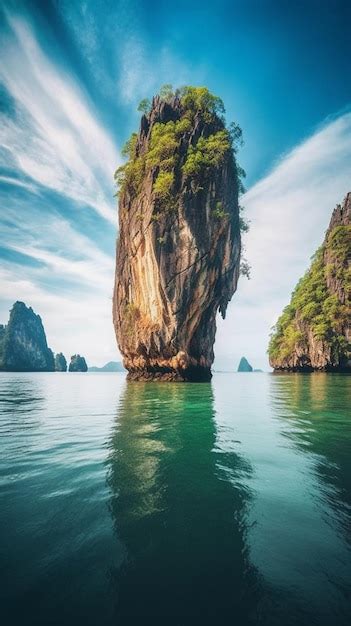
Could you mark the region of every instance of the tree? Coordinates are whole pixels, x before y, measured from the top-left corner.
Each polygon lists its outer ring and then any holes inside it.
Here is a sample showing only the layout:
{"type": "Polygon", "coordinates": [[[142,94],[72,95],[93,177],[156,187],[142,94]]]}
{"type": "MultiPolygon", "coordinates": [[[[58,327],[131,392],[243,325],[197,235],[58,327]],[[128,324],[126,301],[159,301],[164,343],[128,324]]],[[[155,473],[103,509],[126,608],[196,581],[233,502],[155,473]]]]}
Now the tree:
{"type": "Polygon", "coordinates": [[[172,99],[174,95],[173,88],[172,84],[164,84],[160,89],[159,94],[160,98],[165,101],[167,102],[171,100],[172,99]]]}
{"type": "Polygon", "coordinates": [[[147,98],[145,98],[140,101],[138,106],[137,109],[138,111],[143,113],[146,114],[150,111],[151,105],[151,103],[149,99],[147,98]]]}

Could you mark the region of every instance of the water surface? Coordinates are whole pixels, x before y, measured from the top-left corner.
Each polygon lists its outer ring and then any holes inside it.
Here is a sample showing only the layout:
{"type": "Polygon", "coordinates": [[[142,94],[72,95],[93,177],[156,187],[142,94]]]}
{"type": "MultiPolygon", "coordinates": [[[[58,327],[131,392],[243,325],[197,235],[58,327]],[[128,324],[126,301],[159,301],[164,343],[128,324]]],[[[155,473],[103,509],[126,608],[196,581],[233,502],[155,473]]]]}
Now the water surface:
{"type": "Polygon", "coordinates": [[[351,623],[351,557],[350,553],[351,483],[351,378],[340,375],[215,374],[211,384],[126,383],[123,374],[1,374],[0,379],[0,621],[5,626],[33,625],[180,625],[208,624],[330,626],[351,623]]]}

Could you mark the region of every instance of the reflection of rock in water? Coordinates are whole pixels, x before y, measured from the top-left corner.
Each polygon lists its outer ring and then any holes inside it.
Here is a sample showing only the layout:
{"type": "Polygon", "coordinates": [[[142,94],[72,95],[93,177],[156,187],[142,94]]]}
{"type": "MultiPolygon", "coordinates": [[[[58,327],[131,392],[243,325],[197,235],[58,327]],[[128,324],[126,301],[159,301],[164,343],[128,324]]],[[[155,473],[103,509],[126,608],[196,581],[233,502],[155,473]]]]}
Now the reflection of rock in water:
{"type": "Polygon", "coordinates": [[[286,440],[285,449],[293,451],[289,461],[295,461],[296,490],[294,494],[295,509],[294,515],[297,538],[302,527],[302,542],[305,565],[299,569],[299,578],[294,591],[305,614],[302,623],[314,623],[325,626],[334,623],[339,626],[350,623],[351,607],[351,573],[349,555],[351,539],[351,424],[350,420],[351,388],[348,375],[324,373],[294,374],[270,377],[272,410],[279,421],[280,434],[286,440]]]}
{"type": "Polygon", "coordinates": [[[345,445],[348,440],[351,446],[351,425],[349,411],[351,404],[351,387],[348,375],[321,373],[306,375],[291,375],[291,381],[287,381],[287,376],[275,376],[273,380],[272,398],[278,406],[288,408],[288,415],[294,418],[297,428],[287,429],[284,434],[301,450],[315,454],[315,472],[323,488],[323,497],[327,499],[332,508],[339,514],[339,521],[346,532],[347,539],[351,543],[350,524],[351,496],[351,463],[350,446],[345,445]]]}
{"type": "Polygon", "coordinates": [[[114,573],[117,596],[117,614],[123,624],[140,623],[186,624],[224,623],[227,619],[243,625],[258,621],[254,616],[257,604],[256,575],[250,564],[246,539],[246,513],[249,495],[241,488],[239,479],[230,483],[225,475],[243,472],[243,461],[235,454],[222,454],[214,449],[216,436],[213,415],[213,398],[211,385],[173,385],[128,383],[121,400],[116,428],[111,441],[109,482],[112,492],[111,509],[118,535],[125,545],[127,556],[122,567],[114,573]]]}

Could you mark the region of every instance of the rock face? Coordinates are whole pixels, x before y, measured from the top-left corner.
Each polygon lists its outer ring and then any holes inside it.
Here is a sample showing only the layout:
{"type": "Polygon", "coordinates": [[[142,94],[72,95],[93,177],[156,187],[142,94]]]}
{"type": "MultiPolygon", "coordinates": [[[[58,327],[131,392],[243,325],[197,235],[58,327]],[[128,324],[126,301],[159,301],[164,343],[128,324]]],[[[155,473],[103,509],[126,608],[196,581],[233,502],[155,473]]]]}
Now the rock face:
{"type": "Polygon", "coordinates": [[[83,357],[78,354],[76,355],[71,356],[71,360],[69,366],[69,372],[87,372],[88,370],[87,364],[84,357],[83,357]]]}
{"type": "Polygon", "coordinates": [[[123,171],[119,201],[119,234],[113,307],[113,316],[118,345],[130,380],[148,380],[201,381],[210,379],[216,326],[216,312],[220,311],[223,318],[238,281],[240,260],[240,238],[238,192],[240,184],[230,136],[214,105],[208,107],[195,99],[175,96],[166,101],[157,96],[153,100],[150,112],[142,117],[139,134],[133,137],[133,144],[129,148],[130,162],[123,171]],[[129,166],[133,168],[134,185],[130,184],[129,166]]]}
{"type": "Polygon", "coordinates": [[[54,371],[55,367],[53,353],[48,347],[44,328],[40,316],[35,314],[31,307],[28,307],[22,302],[17,301],[12,307],[8,324],[0,327],[0,369],[4,371],[54,371]]]}
{"type": "Polygon", "coordinates": [[[291,371],[310,371],[314,370],[335,371],[351,371],[351,193],[348,193],[342,205],[338,205],[334,211],[323,243],[315,255],[311,267],[298,284],[292,296],[291,302],[286,308],[277,323],[269,345],[269,357],[271,366],[276,370],[291,371]]]}
{"type": "Polygon", "coordinates": [[[253,370],[252,366],[250,364],[247,360],[246,357],[242,357],[239,363],[237,372],[252,372],[253,370]]]}
{"type": "Polygon", "coordinates": [[[67,370],[67,363],[66,359],[63,354],[64,353],[57,353],[55,356],[55,371],[62,372],[66,372],[67,370]]]}

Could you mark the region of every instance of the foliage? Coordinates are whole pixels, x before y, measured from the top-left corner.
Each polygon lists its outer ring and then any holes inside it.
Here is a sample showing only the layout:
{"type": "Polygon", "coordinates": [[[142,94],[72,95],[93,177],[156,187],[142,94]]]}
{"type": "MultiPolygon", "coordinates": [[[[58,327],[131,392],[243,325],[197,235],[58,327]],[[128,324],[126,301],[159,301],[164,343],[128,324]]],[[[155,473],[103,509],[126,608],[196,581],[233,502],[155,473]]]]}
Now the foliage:
{"type": "Polygon", "coordinates": [[[239,219],[239,227],[241,232],[246,233],[248,232],[250,227],[249,225],[249,221],[244,218],[240,216],[239,219]]]}
{"type": "Polygon", "coordinates": [[[185,176],[193,178],[198,178],[206,173],[210,169],[219,167],[224,161],[230,150],[230,141],[228,131],[224,129],[217,132],[206,138],[200,137],[195,146],[191,145],[189,147],[187,157],[182,169],[185,176]]]}
{"type": "Polygon", "coordinates": [[[201,112],[204,116],[205,121],[209,122],[216,116],[222,116],[225,114],[225,110],[223,102],[219,97],[214,95],[205,87],[198,87],[186,86],[180,89],[181,104],[184,108],[194,113],[197,112],[201,112]]]}
{"type": "Polygon", "coordinates": [[[133,196],[139,192],[143,179],[145,171],[145,162],[144,158],[140,156],[130,160],[126,163],[118,168],[117,169],[114,176],[115,181],[120,191],[128,191],[133,196]]]}
{"type": "Polygon", "coordinates": [[[223,207],[222,202],[217,202],[215,208],[212,212],[212,214],[215,218],[220,219],[222,219],[229,216],[229,213],[224,211],[223,207]]]}
{"type": "Polygon", "coordinates": [[[151,101],[147,98],[145,98],[141,100],[137,108],[138,111],[144,113],[144,114],[148,114],[151,108],[151,101]]]}
{"type": "MultiPolygon", "coordinates": [[[[120,166],[115,173],[115,181],[121,193],[128,192],[132,198],[138,194],[145,176],[152,170],[154,181],[153,188],[159,209],[171,209],[175,204],[175,178],[179,176],[194,180],[193,193],[201,190],[200,179],[221,166],[226,159],[232,157],[242,143],[242,132],[239,126],[233,123],[226,129],[224,118],[225,109],[221,99],[213,94],[205,87],[197,87],[187,86],[174,90],[171,84],[161,86],[159,97],[168,103],[175,96],[180,102],[179,119],[165,123],[157,122],[153,125],[147,151],[141,155],[138,150],[138,136],[134,132],[121,151],[122,155],[127,158],[127,162],[120,166]],[[194,127],[195,115],[206,124],[209,135],[202,135],[190,144],[184,159],[180,160],[180,145],[184,138],[194,127]]],[[[244,190],[241,179],[246,174],[233,160],[234,170],[236,172],[239,192],[244,190]]],[[[147,98],[140,102],[138,110],[146,114],[149,112],[151,104],[147,98]]],[[[217,217],[225,217],[216,207],[215,212],[217,217]]],[[[241,226],[245,232],[246,224],[242,219],[241,226]]]]}
{"type": "Polygon", "coordinates": [[[246,277],[249,281],[251,277],[251,267],[247,260],[243,257],[241,257],[240,270],[240,275],[246,277]]]}
{"type": "Polygon", "coordinates": [[[174,182],[174,176],[173,172],[161,171],[158,176],[154,184],[153,189],[156,196],[162,201],[166,201],[170,199],[172,195],[172,189],[174,182]]]}
{"type": "Polygon", "coordinates": [[[169,103],[174,96],[173,88],[172,84],[164,84],[160,89],[159,94],[160,98],[169,103]]]}
{"type": "Polygon", "coordinates": [[[232,122],[229,126],[228,131],[231,139],[232,145],[234,151],[237,152],[238,148],[242,147],[244,142],[243,141],[243,136],[241,127],[234,122],[232,122]]]}
{"type": "Polygon", "coordinates": [[[124,145],[121,151],[122,156],[126,157],[130,159],[134,159],[136,156],[136,152],[137,140],[138,138],[137,133],[134,132],[124,145]]]}
{"type": "Polygon", "coordinates": [[[175,129],[176,123],[172,121],[165,124],[161,123],[155,123],[152,130],[150,146],[146,156],[146,164],[149,169],[158,166],[164,170],[169,170],[174,168],[175,164],[175,154],[179,144],[176,137],[175,129]]]}
{"type": "Polygon", "coordinates": [[[312,263],[309,269],[297,285],[292,295],[290,304],[284,310],[273,329],[268,350],[271,359],[284,359],[290,355],[298,343],[303,347],[307,342],[307,327],[311,330],[315,338],[328,342],[331,346],[335,355],[345,354],[347,343],[342,333],[342,329],[350,317],[350,306],[341,302],[335,293],[330,292],[327,281],[332,277],[336,277],[346,294],[346,301],[350,303],[351,281],[348,265],[348,258],[351,248],[351,226],[338,226],[331,231],[326,241],[317,251],[312,259],[312,263]],[[327,258],[329,263],[324,263],[327,258]]]}

